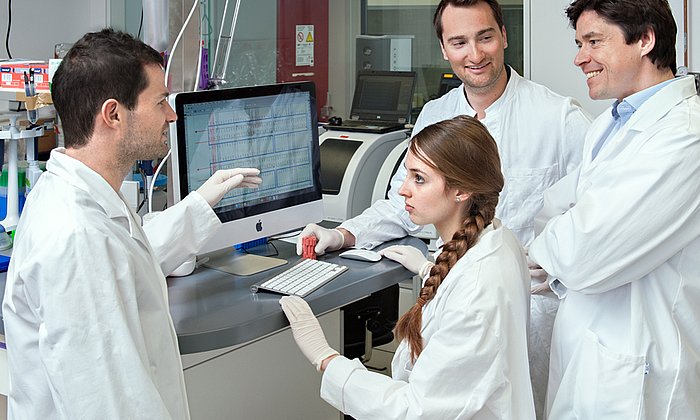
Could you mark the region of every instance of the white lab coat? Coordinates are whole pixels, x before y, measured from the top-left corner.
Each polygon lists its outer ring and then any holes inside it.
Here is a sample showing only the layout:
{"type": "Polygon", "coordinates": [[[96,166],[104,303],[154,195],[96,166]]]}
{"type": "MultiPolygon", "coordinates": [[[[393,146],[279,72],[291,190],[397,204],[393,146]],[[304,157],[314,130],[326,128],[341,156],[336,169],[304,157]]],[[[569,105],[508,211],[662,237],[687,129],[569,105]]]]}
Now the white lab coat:
{"type": "Polygon", "coordinates": [[[4,295],[3,308],[10,377],[9,417],[18,419],[77,418],[126,419],[189,419],[182,368],[175,330],[170,316],[164,275],[190,256],[221,224],[203,197],[194,193],[153,220],[152,224],[168,227],[151,233],[159,239],[153,249],[140,226],[139,219],[102,177],[80,162],[64,154],[64,150],[54,150],[43,175],[28,199],[19,224],[4,295]],[[164,254],[163,245],[168,243],[170,249],[164,254]]]}
{"type": "MultiPolygon", "coordinates": [[[[560,96],[543,86],[523,78],[512,69],[504,94],[485,111],[485,118],[481,120],[497,143],[505,180],[504,188],[500,195],[496,215],[518,238],[527,248],[534,237],[534,219],[542,204],[544,190],[578,166],[581,160],[584,138],[590,123],[589,117],[573,99],[560,96]]],[[[403,163],[392,180],[388,200],[379,200],[360,215],[345,222],[341,226],[354,234],[357,240],[356,246],[370,248],[388,240],[417,232],[420,228],[411,222],[402,198],[397,193],[407,174],[403,163]]],[[[530,365],[538,417],[542,418],[547,382],[551,333],[558,302],[553,293],[532,296],[530,339],[530,365]]],[[[460,115],[476,115],[467,101],[462,86],[452,90],[442,97],[425,104],[413,131],[414,135],[428,125],[460,115]]]]}
{"type": "Polygon", "coordinates": [[[336,408],[358,419],[535,419],[528,369],[526,333],[529,303],[529,275],[522,248],[512,233],[495,221],[496,228],[488,225],[475,246],[462,257],[445,278],[434,298],[423,307],[422,332],[425,347],[413,366],[408,345],[402,340],[392,360],[392,377],[366,370],[359,361],[338,356],[329,363],[322,379],[321,396],[336,408]]]}
{"type": "MultiPolygon", "coordinates": [[[[502,96],[485,110],[485,118],[481,120],[497,143],[505,182],[496,211],[497,216],[516,236],[526,248],[534,237],[534,217],[542,206],[542,195],[544,190],[579,165],[585,135],[591,120],[573,99],[560,96],[543,86],[523,78],[511,69],[509,81],[502,96]]],[[[417,232],[420,228],[412,223],[405,209],[404,199],[397,193],[407,174],[405,167],[402,163],[392,179],[388,200],[379,200],[360,215],[345,222],[340,225],[355,235],[357,247],[371,248],[389,240],[417,232]]],[[[462,86],[450,91],[442,97],[427,103],[417,119],[413,132],[414,136],[428,125],[460,115],[472,116],[476,114],[467,101],[462,86]]]]}
{"type": "Polygon", "coordinates": [[[553,278],[551,285],[563,298],[556,320],[553,334],[548,401],[550,419],[663,419],[700,418],[700,335],[697,330],[700,323],[700,188],[700,103],[692,78],[683,78],[664,87],[644,103],[615,135],[608,140],[595,159],[591,160],[591,150],[613,121],[608,111],[596,119],[587,138],[582,167],[546,192],[543,221],[554,215],[530,247],[530,254],[553,278]]]}

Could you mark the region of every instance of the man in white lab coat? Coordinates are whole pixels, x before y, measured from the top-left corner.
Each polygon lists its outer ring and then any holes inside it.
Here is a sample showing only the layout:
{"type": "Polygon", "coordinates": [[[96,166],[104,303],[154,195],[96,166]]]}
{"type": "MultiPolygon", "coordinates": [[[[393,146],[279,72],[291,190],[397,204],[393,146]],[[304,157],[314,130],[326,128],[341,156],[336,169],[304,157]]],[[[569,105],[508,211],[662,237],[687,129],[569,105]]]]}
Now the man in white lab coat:
{"type": "Polygon", "coordinates": [[[168,124],[177,118],[168,103],[160,53],[128,35],[110,30],[86,34],[70,51],[53,78],[53,99],[63,124],[66,148],[53,150],[45,172],[30,194],[16,232],[16,240],[6,282],[3,309],[10,378],[9,417],[20,419],[65,419],[88,418],[117,419],[188,419],[189,413],[175,329],[170,316],[164,275],[192,256],[221,225],[212,208],[233,186],[253,186],[260,182],[257,169],[218,171],[198,190],[156,218],[144,229],[119,192],[121,183],[137,159],[153,159],[164,156],[168,147],[168,124]],[[158,238],[152,247],[149,238],[158,238]]]}
{"type": "MultiPolygon", "coordinates": [[[[534,218],[542,205],[543,191],[572,170],[580,163],[584,137],[590,123],[589,118],[573,99],[560,96],[543,86],[523,78],[504,62],[504,49],[508,46],[501,8],[496,0],[443,0],[437,7],[434,24],[444,57],[464,85],[426,104],[416,122],[413,136],[428,125],[460,115],[475,116],[485,125],[498,144],[505,184],[496,211],[497,216],[527,248],[534,237],[534,218]]],[[[411,222],[398,191],[408,173],[402,163],[392,179],[388,199],[378,201],[360,215],[343,223],[336,231],[309,225],[301,236],[315,235],[318,239],[317,253],[347,247],[372,248],[383,242],[419,231],[421,227],[411,222]]],[[[530,340],[530,362],[538,419],[542,414],[545,396],[550,336],[558,302],[549,289],[540,287],[533,289],[541,294],[532,297],[530,340]]],[[[296,249],[301,254],[301,244],[296,249]]]]}
{"type": "Polygon", "coordinates": [[[580,49],[574,61],[586,75],[591,99],[616,99],[610,112],[605,112],[595,120],[586,139],[582,167],[546,191],[544,209],[537,219],[547,223],[530,247],[530,256],[549,273],[552,287],[562,299],[554,327],[548,395],[549,419],[661,419],[700,418],[700,335],[697,330],[700,323],[700,193],[700,103],[692,77],[674,79],[676,27],[667,0],[576,0],[566,9],[580,49]]]}

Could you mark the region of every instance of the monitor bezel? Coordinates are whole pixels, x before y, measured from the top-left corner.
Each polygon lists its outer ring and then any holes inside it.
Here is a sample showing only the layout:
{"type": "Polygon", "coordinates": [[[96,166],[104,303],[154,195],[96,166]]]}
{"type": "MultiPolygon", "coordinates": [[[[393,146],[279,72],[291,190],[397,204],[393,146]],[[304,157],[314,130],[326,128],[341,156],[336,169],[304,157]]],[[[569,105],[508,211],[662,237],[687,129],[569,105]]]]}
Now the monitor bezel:
{"type": "Polygon", "coordinates": [[[310,82],[294,82],[288,83],[242,87],[205,91],[183,92],[171,95],[170,102],[178,117],[177,121],[171,124],[170,130],[171,136],[173,185],[173,203],[180,201],[194,189],[190,187],[187,175],[187,160],[184,109],[186,105],[210,102],[269,96],[297,92],[307,92],[310,96],[311,133],[313,176],[313,191],[294,196],[233,210],[214,209],[228,234],[235,235],[236,239],[232,241],[220,234],[201,252],[210,252],[236,243],[240,243],[297,229],[308,223],[321,221],[323,217],[322,192],[320,177],[320,149],[319,145],[317,103],[314,84],[310,82]]]}

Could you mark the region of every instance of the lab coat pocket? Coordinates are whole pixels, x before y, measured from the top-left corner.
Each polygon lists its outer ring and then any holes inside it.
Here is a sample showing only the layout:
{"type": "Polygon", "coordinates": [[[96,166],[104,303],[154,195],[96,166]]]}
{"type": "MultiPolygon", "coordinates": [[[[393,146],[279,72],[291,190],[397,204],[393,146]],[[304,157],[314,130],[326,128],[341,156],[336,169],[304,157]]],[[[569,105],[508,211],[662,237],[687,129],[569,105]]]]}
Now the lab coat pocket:
{"type": "Polygon", "coordinates": [[[612,419],[640,419],[645,373],[646,358],[642,356],[630,355],[616,353],[605,347],[599,340],[598,335],[588,330],[582,340],[582,346],[577,356],[578,361],[575,368],[576,382],[573,397],[573,410],[580,418],[601,420],[612,419]]]}
{"type": "Polygon", "coordinates": [[[558,163],[548,167],[536,168],[508,168],[504,170],[505,184],[499,203],[500,212],[499,217],[508,228],[512,230],[523,243],[528,244],[534,237],[534,217],[542,207],[544,190],[556,182],[558,178],[558,163]]]}

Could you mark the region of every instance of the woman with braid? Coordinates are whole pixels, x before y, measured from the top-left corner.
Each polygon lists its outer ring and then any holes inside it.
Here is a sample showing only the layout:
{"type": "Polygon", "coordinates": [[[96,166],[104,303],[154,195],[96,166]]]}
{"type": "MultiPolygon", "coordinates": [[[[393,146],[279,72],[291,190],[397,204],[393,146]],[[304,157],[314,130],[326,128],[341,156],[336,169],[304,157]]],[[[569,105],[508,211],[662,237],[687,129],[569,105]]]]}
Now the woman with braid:
{"type": "MultiPolygon", "coordinates": [[[[434,224],[444,243],[436,257],[435,264],[423,264],[424,282],[417,302],[398,322],[395,333],[401,341],[392,360],[392,377],[366,370],[359,360],[349,360],[328,346],[317,320],[304,300],[297,297],[284,297],[279,301],[290,322],[295,340],[304,354],[322,373],[321,397],[338,409],[358,419],[535,419],[528,367],[527,340],[530,280],[525,256],[517,238],[493,216],[503,181],[496,144],[483,125],[471,117],[460,116],[427,127],[411,139],[405,165],[408,175],[399,192],[414,224],[434,224]]],[[[407,261],[394,256],[407,254],[407,249],[390,247],[382,252],[388,258],[407,261]]],[[[415,264],[402,263],[416,272],[415,264]]],[[[425,258],[416,250],[418,261],[425,258]]]]}

